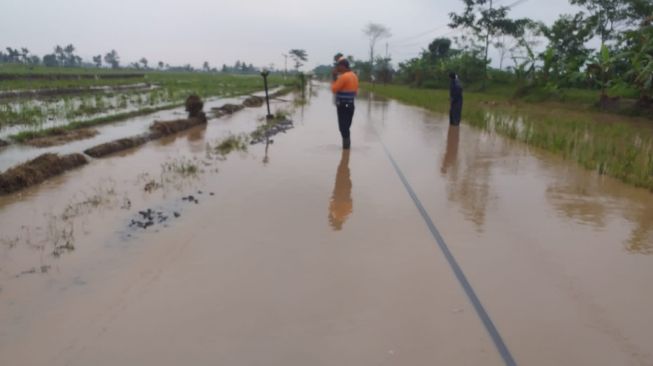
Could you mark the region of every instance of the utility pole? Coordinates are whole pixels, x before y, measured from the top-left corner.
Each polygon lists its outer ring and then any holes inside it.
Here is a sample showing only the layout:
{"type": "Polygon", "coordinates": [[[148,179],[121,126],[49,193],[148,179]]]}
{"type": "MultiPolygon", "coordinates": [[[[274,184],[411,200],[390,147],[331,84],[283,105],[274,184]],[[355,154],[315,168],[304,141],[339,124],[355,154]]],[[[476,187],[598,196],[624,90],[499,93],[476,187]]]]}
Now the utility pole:
{"type": "Polygon", "coordinates": [[[269,97],[268,90],[268,84],[267,79],[269,75],[269,71],[264,69],[261,73],[262,78],[263,76],[264,84],[265,96],[267,108],[267,113],[266,118],[268,121],[272,119],[274,117],[273,116],[270,111],[269,97]]]}
{"type": "Polygon", "coordinates": [[[288,54],[282,54],[282,55],[284,58],[284,79],[286,79],[287,75],[287,64],[288,54]]]}

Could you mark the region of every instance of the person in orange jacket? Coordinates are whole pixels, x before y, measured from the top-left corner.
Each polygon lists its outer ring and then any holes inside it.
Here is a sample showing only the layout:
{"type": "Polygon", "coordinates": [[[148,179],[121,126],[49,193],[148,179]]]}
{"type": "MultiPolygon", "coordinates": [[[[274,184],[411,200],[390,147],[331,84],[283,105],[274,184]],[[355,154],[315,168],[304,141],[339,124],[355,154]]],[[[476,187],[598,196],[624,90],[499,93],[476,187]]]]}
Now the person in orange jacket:
{"type": "Polygon", "coordinates": [[[343,58],[338,61],[336,69],[338,74],[337,78],[331,85],[332,92],[335,94],[337,111],[339,128],[342,138],[343,149],[349,149],[351,145],[350,133],[350,129],[352,122],[355,108],[354,101],[357,94],[359,85],[358,78],[351,70],[348,59],[343,58]]]}
{"type": "Polygon", "coordinates": [[[338,62],[344,59],[344,55],[341,53],[336,53],[338,54],[334,55],[334,66],[332,74],[332,81],[338,80],[337,79],[338,75],[337,68],[338,62]]]}

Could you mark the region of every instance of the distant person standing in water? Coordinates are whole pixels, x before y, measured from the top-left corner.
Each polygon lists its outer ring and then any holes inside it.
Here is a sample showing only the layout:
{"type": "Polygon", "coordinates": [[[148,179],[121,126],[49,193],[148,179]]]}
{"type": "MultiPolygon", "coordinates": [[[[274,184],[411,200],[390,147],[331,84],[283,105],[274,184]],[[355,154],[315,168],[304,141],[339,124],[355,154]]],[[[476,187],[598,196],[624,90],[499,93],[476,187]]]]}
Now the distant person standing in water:
{"type": "Polygon", "coordinates": [[[463,88],[458,76],[454,71],[449,74],[450,82],[450,124],[456,126],[460,125],[462,111],[463,101],[463,88]]]}
{"type": "Polygon", "coordinates": [[[339,128],[342,138],[342,143],[343,149],[349,149],[351,145],[350,134],[350,128],[352,123],[354,112],[354,101],[358,91],[359,84],[357,76],[351,71],[349,61],[343,58],[337,62],[336,70],[338,75],[337,79],[333,82],[331,87],[332,91],[335,95],[339,128]]]}

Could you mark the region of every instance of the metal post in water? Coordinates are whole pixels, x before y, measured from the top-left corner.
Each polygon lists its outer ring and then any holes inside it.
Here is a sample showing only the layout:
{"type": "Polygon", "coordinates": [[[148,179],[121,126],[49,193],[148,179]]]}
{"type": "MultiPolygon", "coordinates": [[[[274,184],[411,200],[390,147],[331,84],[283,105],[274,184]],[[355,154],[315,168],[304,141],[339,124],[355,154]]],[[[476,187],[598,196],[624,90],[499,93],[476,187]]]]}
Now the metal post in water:
{"type": "Polygon", "coordinates": [[[271,115],[269,100],[268,87],[267,78],[269,74],[269,70],[264,70],[264,71],[260,73],[264,80],[264,85],[266,101],[267,109],[267,115],[266,117],[268,120],[273,118],[272,113],[271,115]]]}

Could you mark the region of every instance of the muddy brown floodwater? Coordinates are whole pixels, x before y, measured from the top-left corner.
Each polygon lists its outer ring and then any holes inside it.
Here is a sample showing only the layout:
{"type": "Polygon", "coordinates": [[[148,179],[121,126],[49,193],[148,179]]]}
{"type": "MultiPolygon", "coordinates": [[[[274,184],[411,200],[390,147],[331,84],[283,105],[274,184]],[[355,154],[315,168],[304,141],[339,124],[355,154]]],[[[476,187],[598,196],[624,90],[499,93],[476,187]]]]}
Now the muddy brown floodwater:
{"type": "MultiPolygon", "coordinates": [[[[254,131],[265,108],[249,108],[175,135],[91,163],[16,194],[0,197],[0,365],[500,365],[506,362],[423,219],[432,220],[517,365],[653,365],[653,194],[582,169],[545,152],[467,127],[449,128],[446,117],[368,95],[359,97],[352,133],[353,149],[341,153],[334,108],[326,88],[316,86],[310,101],[292,112],[295,128],[274,137],[273,145],[251,145],[247,151],[216,156],[213,146],[226,137],[254,131]],[[425,211],[420,213],[385,152],[386,147],[425,211]]],[[[272,109],[289,107],[277,101],[272,109]]]]}

